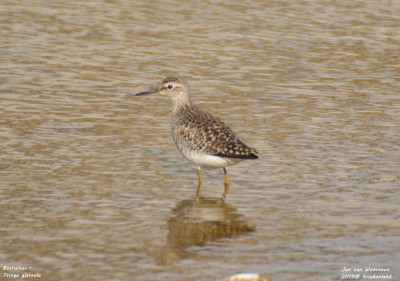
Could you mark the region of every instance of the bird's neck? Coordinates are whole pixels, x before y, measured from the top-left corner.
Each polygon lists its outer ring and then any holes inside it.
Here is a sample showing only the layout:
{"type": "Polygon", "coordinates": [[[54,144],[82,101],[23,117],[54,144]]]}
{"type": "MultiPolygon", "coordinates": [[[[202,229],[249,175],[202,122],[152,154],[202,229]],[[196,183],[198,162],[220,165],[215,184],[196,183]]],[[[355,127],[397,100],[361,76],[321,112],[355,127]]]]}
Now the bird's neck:
{"type": "Polygon", "coordinates": [[[188,107],[192,107],[193,105],[190,97],[185,96],[185,97],[174,98],[172,99],[173,105],[173,113],[176,113],[181,110],[188,107]]]}

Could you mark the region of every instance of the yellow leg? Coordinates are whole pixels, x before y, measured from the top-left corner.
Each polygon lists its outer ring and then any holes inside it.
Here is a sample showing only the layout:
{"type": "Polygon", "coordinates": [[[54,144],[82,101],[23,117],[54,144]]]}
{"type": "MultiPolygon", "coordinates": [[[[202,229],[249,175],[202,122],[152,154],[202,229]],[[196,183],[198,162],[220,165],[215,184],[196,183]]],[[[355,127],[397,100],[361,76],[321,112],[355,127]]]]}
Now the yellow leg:
{"type": "Polygon", "coordinates": [[[202,182],[200,167],[197,168],[198,180],[198,187],[196,193],[196,197],[198,198],[200,194],[200,193],[202,182]]]}
{"type": "Polygon", "coordinates": [[[224,175],[225,173],[224,189],[224,195],[227,194],[228,194],[230,183],[228,175],[226,171],[225,167],[223,167],[224,175]]]}

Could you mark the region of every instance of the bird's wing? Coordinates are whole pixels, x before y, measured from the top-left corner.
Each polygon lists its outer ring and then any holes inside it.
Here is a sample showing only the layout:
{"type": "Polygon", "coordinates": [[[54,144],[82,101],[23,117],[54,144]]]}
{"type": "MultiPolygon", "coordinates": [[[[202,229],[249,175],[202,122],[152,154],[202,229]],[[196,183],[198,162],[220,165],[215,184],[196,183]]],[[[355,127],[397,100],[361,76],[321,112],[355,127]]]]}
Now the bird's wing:
{"type": "Polygon", "coordinates": [[[211,114],[197,108],[194,112],[185,112],[185,118],[180,118],[175,125],[176,135],[178,135],[185,146],[192,150],[202,151],[207,154],[230,158],[251,159],[258,159],[257,152],[253,149],[247,146],[238,139],[230,128],[223,121],[211,114]]]}

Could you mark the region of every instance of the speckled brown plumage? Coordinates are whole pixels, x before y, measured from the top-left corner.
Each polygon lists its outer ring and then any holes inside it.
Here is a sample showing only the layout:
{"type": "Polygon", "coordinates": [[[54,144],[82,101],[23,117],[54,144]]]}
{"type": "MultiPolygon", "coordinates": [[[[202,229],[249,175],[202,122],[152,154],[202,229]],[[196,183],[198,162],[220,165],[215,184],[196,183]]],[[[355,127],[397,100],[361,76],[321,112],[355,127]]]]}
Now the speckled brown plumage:
{"type": "Polygon", "coordinates": [[[171,123],[171,129],[174,140],[180,148],[180,149],[185,151],[189,150],[193,150],[211,155],[230,158],[247,159],[258,159],[257,152],[253,149],[247,146],[237,138],[231,129],[225,123],[215,116],[201,109],[195,105],[191,104],[180,107],[172,116],[171,123]]]}

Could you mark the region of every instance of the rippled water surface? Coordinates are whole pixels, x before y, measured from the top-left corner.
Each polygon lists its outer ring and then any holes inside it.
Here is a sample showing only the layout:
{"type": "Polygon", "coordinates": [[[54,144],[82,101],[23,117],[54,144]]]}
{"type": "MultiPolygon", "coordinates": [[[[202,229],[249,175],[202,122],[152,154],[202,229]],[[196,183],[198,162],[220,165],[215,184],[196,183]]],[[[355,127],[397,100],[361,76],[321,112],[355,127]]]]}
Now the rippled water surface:
{"type": "Polygon", "coordinates": [[[0,186],[0,260],[2,280],[16,280],[4,274],[41,274],[36,280],[217,280],[241,272],[256,272],[270,281],[305,280],[340,280],[342,268],[384,268],[392,280],[400,280],[400,95],[400,3],[396,1],[184,1],[6,1],[0,2],[0,186]],[[202,199],[196,201],[197,176],[195,170],[176,150],[169,132],[170,100],[159,96],[135,97],[131,94],[155,86],[167,75],[181,75],[189,81],[195,103],[225,120],[244,142],[258,150],[260,159],[228,167],[231,184],[229,196],[222,202],[223,174],[221,169],[203,171],[202,199]],[[26,270],[8,269],[3,267],[26,266],[26,270]]]}

